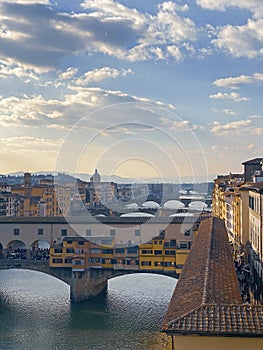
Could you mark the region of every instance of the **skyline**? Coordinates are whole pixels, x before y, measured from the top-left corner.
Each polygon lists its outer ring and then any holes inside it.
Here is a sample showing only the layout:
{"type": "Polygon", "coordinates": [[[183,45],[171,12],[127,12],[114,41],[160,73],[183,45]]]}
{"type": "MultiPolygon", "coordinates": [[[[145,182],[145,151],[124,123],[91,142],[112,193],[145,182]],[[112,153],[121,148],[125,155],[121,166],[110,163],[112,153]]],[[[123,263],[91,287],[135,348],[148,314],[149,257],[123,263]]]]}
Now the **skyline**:
{"type": "Polygon", "coordinates": [[[0,2],[1,29],[0,42],[0,113],[1,122],[0,141],[0,173],[4,174],[19,171],[62,171],[92,174],[97,167],[101,174],[141,179],[158,177],[161,181],[170,178],[181,183],[186,177],[194,182],[200,179],[211,181],[216,174],[242,171],[242,162],[262,156],[262,142],[263,126],[262,101],[263,11],[261,0],[245,0],[240,3],[236,0],[153,1],[142,3],[138,0],[113,1],[109,0],[58,1],[40,0],[12,0],[0,2]]]}

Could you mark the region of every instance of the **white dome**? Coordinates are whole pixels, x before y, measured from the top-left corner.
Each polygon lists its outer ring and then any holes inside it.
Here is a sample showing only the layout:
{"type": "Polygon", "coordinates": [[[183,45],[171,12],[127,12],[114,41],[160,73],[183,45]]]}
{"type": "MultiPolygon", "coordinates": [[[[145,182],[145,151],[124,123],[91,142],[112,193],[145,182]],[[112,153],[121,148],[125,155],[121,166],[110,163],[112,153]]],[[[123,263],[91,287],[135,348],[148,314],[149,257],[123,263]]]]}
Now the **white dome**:
{"type": "Polygon", "coordinates": [[[95,217],[106,217],[106,215],[102,214],[96,214],[95,217]]]}
{"type": "Polygon", "coordinates": [[[138,209],[138,204],[136,203],[132,203],[125,205],[125,209],[129,209],[136,210],[138,209]]]}
{"type": "Polygon", "coordinates": [[[194,201],[190,203],[189,203],[188,207],[190,208],[188,209],[198,210],[202,210],[208,207],[208,206],[205,202],[199,201],[194,201]]]}
{"type": "Polygon", "coordinates": [[[187,217],[194,216],[194,214],[192,213],[177,213],[169,215],[169,217],[187,217]]]}
{"type": "Polygon", "coordinates": [[[135,212],[131,213],[128,213],[120,215],[120,217],[154,217],[154,215],[148,213],[140,212],[135,212]]]}
{"type": "Polygon", "coordinates": [[[158,209],[160,207],[158,203],[154,201],[147,201],[143,203],[142,206],[143,208],[152,209],[158,209]]]}
{"type": "Polygon", "coordinates": [[[164,204],[164,208],[167,209],[173,209],[175,210],[185,207],[184,203],[180,202],[182,201],[174,200],[170,200],[165,203],[164,204]]]}

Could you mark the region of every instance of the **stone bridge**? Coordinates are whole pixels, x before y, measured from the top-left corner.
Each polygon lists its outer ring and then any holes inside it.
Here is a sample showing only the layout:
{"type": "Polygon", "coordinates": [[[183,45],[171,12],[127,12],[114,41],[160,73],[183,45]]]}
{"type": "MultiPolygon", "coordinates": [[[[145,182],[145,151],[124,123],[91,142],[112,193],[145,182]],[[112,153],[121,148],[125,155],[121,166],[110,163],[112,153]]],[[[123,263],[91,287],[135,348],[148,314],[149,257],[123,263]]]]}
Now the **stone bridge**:
{"type": "Polygon", "coordinates": [[[72,271],[72,267],[61,267],[57,268],[49,266],[49,261],[19,260],[8,260],[4,259],[0,261],[0,270],[9,269],[24,269],[38,271],[52,276],[67,283],[70,287],[70,297],[73,302],[80,302],[94,298],[107,289],[107,283],[108,279],[128,274],[141,273],[156,273],[176,278],[179,276],[174,273],[170,273],[159,271],[154,271],[124,270],[120,270],[96,268],[89,268],[83,271],[72,271]]]}

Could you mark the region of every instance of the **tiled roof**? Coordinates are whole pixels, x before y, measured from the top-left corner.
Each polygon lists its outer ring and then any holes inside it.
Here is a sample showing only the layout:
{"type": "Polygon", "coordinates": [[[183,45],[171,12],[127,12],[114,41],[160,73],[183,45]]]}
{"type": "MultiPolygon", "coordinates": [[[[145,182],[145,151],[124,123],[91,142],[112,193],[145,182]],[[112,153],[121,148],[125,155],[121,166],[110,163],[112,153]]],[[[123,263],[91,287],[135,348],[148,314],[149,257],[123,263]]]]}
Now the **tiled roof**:
{"type": "Polygon", "coordinates": [[[197,309],[176,320],[171,322],[168,329],[173,333],[190,334],[214,335],[245,336],[263,336],[262,332],[263,328],[263,321],[262,306],[254,305],[239,305],[210,304],[201,306],[197,309]]]}
{"type": "Polygon", "coordinates": [[[163,324],[162,330],[169,333],[219,335],[231,335],[239,336],[243,335],[256,336],[263,336],[263,306],[242,305],[242,301],[239,289],[236,273],[225,227],[222,220],[215,218],[211,218],[202,222],[187,259],[169,305],[163,324]]]}

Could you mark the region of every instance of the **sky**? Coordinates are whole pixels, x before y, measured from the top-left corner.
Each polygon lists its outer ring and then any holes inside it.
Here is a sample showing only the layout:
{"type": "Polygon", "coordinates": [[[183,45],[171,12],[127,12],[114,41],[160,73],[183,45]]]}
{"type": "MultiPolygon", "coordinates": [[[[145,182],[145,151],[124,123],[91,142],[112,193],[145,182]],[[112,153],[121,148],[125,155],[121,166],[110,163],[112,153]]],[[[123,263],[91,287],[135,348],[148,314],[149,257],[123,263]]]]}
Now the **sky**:
{"type": "Polygon", "coordinates": [[[192,182],[212,179],[218,174],[243,171],[241,163],[249,159],[263,156],[262,146],[263,128],[262,92],[263,76],[263,11],[262,0],[181,0],[174,1],[140,0],[82,0],[0,0],[0,173],[4,174],[19,171],[66,171],[76,174],[83,173],[92,174],[96,167],[101,174],[135,178],[142,181],[147,178],[178,182],[188,180],[192,182]]]}

